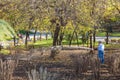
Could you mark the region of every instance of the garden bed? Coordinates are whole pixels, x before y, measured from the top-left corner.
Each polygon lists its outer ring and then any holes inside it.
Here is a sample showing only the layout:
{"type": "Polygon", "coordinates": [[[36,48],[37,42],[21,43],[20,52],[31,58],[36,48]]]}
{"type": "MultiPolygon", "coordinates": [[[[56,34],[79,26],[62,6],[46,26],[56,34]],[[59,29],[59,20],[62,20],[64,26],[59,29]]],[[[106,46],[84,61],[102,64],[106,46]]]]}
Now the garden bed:
{"type": "MultiPolygon", "coordinates": [[[[119,74],[118,72],[113,71],[115,73],[112,73],[112,71],[114,67],[108,67],[113,65],[108,63],[111,61],[113,63],[115,58],[110,58],[110,55],[114,55],[116,53],[110,54],[106,54],[105,57],[105,63],[104,65],[100,65],[97,61],[97,53],[95,50],[95,54],[87,54],[90,52],[86,50],[63,50],[58,54],[56,55],[55,59],[53,59],[49,58],[50,52],[49,48],[48,51],[44,52],[42,56],[41,53],[41,51],[33,51],[33,53],[29,54],[33,57],[31,59],[27,60],[22,60],[22,58],[17,62],[14,63],[16,63],[16,67],[14,67],[11,77],[12,77],[12,80],[30,80],[30,76],[29,78],[28,73],[32,76],[31,71],[38,71],[40,74],[39,70],[43,70],[41,72],[41,74],[46,74],[46,76],[44,77],[52,76],[53,80],[88,80],[88,79],[92,80],[96,78],[99,78],[101,80],[118,80],[120,79],[119,74]],[[95,73],[97,73],[95,69],[99,69],[99,75],[95,73]],[[92,60],[90,59],[96,59],[94,60],[90,61],[92,60]],[[79,72],[76,72],[77,71],[79,72]],[[118,74],[115,74],[116,73],[118,74]]],[[[28,51],[25,55],[25,52],[24,54],[19,53],[17,54],[21,54],[21,57],[27,57],[29,56],[28,51]]],[[[14,59],[11,60],[13,60],[17,59],[16,56],[17,55],[14,55],[14,59]]],[[[38,73],[33,73],[36,74],[38,73]]],[[[116,55],[115,57],[117,57],[116,55]]]]}

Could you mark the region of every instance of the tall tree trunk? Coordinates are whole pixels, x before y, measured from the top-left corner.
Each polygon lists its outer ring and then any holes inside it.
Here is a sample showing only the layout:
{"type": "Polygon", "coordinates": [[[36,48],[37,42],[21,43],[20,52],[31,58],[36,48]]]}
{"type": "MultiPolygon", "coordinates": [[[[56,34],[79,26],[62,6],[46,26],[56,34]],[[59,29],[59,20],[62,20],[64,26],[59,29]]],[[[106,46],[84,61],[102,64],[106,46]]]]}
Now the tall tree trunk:
{"type": "Polygon", "coordinates": [[[71,46],[71,45],[73,38],[75,32],[77,28],[76,26],[73,32],[69,42],[69,46],[71,46]]]}
{"type": "MultiPolygon", "coordinates": [[[[14,46],[16,46],[16,37],[14,35],[13,40],[14,42],[14,46]]],[[[15,25],[16,24],[12,23],[12,26],[15,27],[15,25]]]]}
{"type": "Polygon", "coordinates": [[[72,40],[73,40],[74,32],[73,32],[69,42],[69,46],[71,46],[72,40]]]}
{"type": "Polygon", "coordinates": [[[51,31],[51,37],[53,40],[54,35],[53,31],[52,33],[51,31]]]}
{"type": "Polygon", "coordinates": [[[84,47],[85,41],[85,34],[82,34],[82,43],[84,47]]]}
{"type": "Polygon", "coordinates": [[[56,28],[54,32],[53,42],[53,46],[56,46],[57,45],[58,35],[59,37],[60,28],[59,24],[56,24],[56,28]]]}
{"type": "Polygon", "coordinates": [[[0,43],[0,52],[2,49],[2,45],[0,43]]]}
{"type": "Polygon", "coordinates": [[[64,33],[61,33],[59,39],[59,45],[62,45],[62,41],[63,39],[64,33]]]}
{"type": "Polygon", "coordinates": [[[46,33],[46,40],[48,40],[48,33],[46,33]]]}
{"type": "Polygon", "coordinates": [[[40,42],[42,38],[42,33],[40,33],[40,42]]]}
{"type": "Polygon", "coordinates": [[[33,41],[35,44],[36,40],[36,36],[37,28],[34,33],[34,37],[33,41]]]}
{"type": "Polygon", "coordinates": [[[93,47],[95,47],[96,37],[96,31],[94,31],[93,34],[93,47]]]}
{"type": "Polygon", "coordinates": [[[87,47],[89,47],[89,33],[87,31],[87,39],[86,44],[87,42],[87,47]]]}
{"type": "Polygon", "coordinates": [[[25,41],[25,46],[27,49],[28,42],[28,38],[29,34],[27,30],[26,32],[26,36],[25,41]]]}
{"type": "Polygon", "coordinates": [[[77,45],[79,46],[79,40],[77,32],[75,32],[76,37],[77,41],[77,45]]]}
{"type": "Polygon", "coordinates": [[[110,32],[106,31],[106,44],[108,44],[109,39],[108,36],[109,38],[109,33],[110,32]]]}
{"type": "Polygon", "coordinates": [[[88,36],[87,43],[87,47],[89,47],[89,38],[88,36]]]}
{"type": "Polygon", "coordinates": [[[90,35],[90,47],[91,49],[93,44],[92,43],[92,35],[90,35]]]}
{"type": "Polygon", "coordinates": [[[16,37],[15,36],[13,37],[14,41],[14,46],[16,46],[16,37]]]}

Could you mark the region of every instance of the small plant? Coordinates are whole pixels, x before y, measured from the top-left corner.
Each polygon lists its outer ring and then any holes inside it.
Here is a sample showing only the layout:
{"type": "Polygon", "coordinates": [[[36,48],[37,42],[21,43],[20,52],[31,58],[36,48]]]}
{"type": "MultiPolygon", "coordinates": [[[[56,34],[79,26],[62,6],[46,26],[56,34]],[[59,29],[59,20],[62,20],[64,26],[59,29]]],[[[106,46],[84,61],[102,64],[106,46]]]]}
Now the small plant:
{"type": "Polygon", "coordinates": [[[55,73],[51,73],[47,71],[47,68],[39,67],[39,70],[36,70],[35,68],[31,70],[30,70],[26,73],[28,73],[28,76],[29,80],[56,80],[56,76],[57,77],[55,73]]]}
{"type": "Polygon", "coordinates": [[[14,75],[12,75],[14,70],[16,66],[16,61],[14,60],[8,59],[4,60],[6,59],[0,59],[0,80],[12,80],[13,76],[14,75]]]}
{"type": "Polygon", "coordinates": [[[82,74],[88,72],[86,71],[91,70],[92,71],[92,75],[91,75],[93,80],[99,80],[100,78],[100,72],[99,74],[100,70],[100,63],[96,57],[96,56],[93,55],[95,54],[82,54],[82,53],[78,55],[73,54],[71,55],[70,56],[72,60],[72,64],[75,71],[75,73],[77,76],[82,75],[82,74]]]}
{"type": "Polygon", "coordinates": [[[89,57],[85,54],[75,55],[74,54],[70,55],[71,58],[74,66],[73,66],[75,70],[76,73],[77,74],[75,75],[80,74],[87,71],[90,64],[90,57],[89,57]]]}
{"type": "Polygon", "coordinates": [[[51,51],[50,58],[54,59],[57,54],[59,54],[62,48],[61,46],[55,46],[51,48],[51,51]]]}
{"type": "Polygon", "coordinates": [[[108,59],[109,71],[114,74],[120,73],[120,54],[116,53],[115,54],[111,54],[111,55],[108,59]]]}

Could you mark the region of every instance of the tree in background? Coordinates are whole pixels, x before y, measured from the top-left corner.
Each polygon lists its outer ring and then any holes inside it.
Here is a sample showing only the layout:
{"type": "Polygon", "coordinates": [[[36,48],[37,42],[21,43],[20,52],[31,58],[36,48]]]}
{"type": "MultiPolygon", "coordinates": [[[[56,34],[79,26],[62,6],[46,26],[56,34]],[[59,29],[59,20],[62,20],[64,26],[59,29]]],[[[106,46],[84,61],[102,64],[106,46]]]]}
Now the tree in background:
{"type": "MultiPolygon", "coordinates": [[[[90,37],[91,40],[93,36],[93,41],[95,44],[95,35],[96,31],[95,26],[98,28],[104,24],[105,23],[107,24],[106,20],[112,19],[110,20],[116,21],[116,23],[110,22],[110,25],[117,24],[119,21],[119,12],[119,6],[120,4],[118,0],[76,0],[18,0],[20,1],[14,0],[8,0],[4,1],[0,1],[0,15],[1,19],[4,19],[9,22],[16,31],[16,32],[19,30],[25,30],[26,32],[26,37],[25,44],[27,47],[27,36],[30,34],[28,33],[31,29],[35,29],[33,42],[35,42],[35,36],[37,31],[40,30],[41,32],[44,31],[48,32],[49,31],[52,33],[53,37],[53,46],[60,45],[62,45],[62,41],[67,33],[69,33],[70,43],[70,45],[74,37],[76,37],[77,43],[81,34],[79,34],[81,30],[82,31],[85,32],[83,28],[80,28],[80,26],[84,26],[86,28],[88,27],[92,29],[91,33],[92,35],[90,37]],[[73,25],[68,27],[69,23],[73,25]],[[69,31],[66,30],[69,29],[73,29],[69,31]]],[[[104,28],[107,28],[107,26],[104,26],[104,28]]],[[[46,40],[47,38],[47,33],[46,35],[46,40]]]]}

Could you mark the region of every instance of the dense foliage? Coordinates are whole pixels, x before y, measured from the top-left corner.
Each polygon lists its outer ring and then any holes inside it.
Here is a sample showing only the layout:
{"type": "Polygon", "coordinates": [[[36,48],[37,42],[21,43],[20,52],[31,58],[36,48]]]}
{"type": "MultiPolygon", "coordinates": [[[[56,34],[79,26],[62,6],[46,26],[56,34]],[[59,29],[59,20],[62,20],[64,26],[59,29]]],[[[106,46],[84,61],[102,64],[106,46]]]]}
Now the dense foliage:
{"type": "Polygon", "coordinates": [[[18,37],[17,36],[15,32],[11,26],[6,22],[2,20],[0,20],[0,41],[3,41],[14,38],[14,37],[18,37]]]}
{"type": "MultiPolygon", "coordinates": [[[[70,36],[69,37],[70,41],[72,41],[75,35],[77,40],[78,38],[78,36],[82,34],[85,35],[86,33],[86,27],[90,30],[94,31],[95,26],[99,27],[103,27],[106,29],[111,25],[115,26],[120,24],[120,1],[118,0],[4,0],[6,1],[2,0],[0,2],[0,18],[5,20],[9,22],[15,30],[17,33],[19,29],[20,30],[24,30],[28,31],[32,29],[42,31],[51,32],[53,36],[53,45],[61,45],[64,35],[70,36]]],[[[27,31],[26,34],[27,36],[27,31]]]]}

